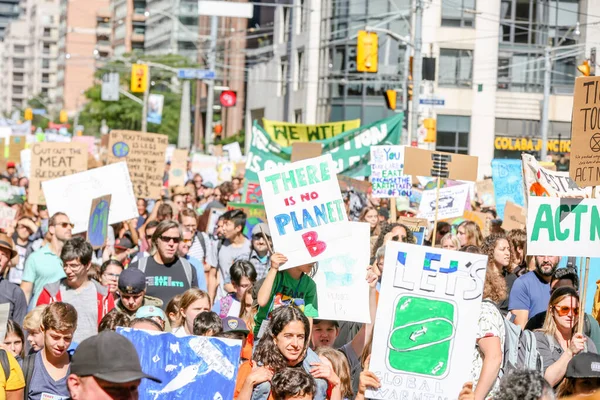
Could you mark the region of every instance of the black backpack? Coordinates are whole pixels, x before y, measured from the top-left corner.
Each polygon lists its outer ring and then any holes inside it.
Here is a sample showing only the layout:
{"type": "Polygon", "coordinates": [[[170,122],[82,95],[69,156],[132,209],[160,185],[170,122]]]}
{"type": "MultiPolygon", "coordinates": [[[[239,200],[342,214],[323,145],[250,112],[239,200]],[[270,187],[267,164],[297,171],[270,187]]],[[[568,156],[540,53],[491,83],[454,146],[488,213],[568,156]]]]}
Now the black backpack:
{"type": "Polygon", "coordinates": [[[0,349],[0,365],[1,365],[4,372],[5,377],[5,381],[9,381],[8,380],[11,374],[10,362],[9,361],[8,356],[5,350],[4,349],[0,349]]]}

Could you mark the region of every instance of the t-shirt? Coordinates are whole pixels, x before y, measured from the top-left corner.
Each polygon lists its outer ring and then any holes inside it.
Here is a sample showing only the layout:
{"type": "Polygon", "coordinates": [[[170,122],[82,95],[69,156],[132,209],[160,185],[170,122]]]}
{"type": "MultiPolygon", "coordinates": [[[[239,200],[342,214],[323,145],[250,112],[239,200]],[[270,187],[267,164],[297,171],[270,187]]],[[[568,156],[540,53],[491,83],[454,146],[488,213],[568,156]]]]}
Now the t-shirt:
{"type": "Polygon", "coordinates": [[[38,298],[45,285],[58,281],[66,277],[62,266],[62,262],[58,256],[52,252],[49,245],[47,245],[32,253],[27,259],[22,279],[24,281],[33,283],[33,289],[32,296],[29,303],[31,308],[35,307],[38,298]]]}
{"type": "MultiPolygon", "coordinates": [[[[195,268],[191,267],[192,275],[192,280],[191,287],[186,275],[182,263],[177,256],[175,261],[168,264],[158,264],[153,257],[148,257],[145,271],[147,287],[146,295],[159,298],[163,301],[163,311],[171,299],[175,296],[184,292],[192,287],[198,288],[198,280],[195,268]]],[[[139,262],[140,261],[130,264],[130,268],[138,268],[139,262]]]]}
{"type": "Polygon", "coordinates": [[[60,284],[60,293],[63,302],[73,305],[77,312],[77,328],[73,336],[73,342],[80,343],[87,338],[98,334],[98,295],[94,283],[90,281],[85,286],[78,289],[73,289],[63,283],[60,284]]]}
{"type": "Polygon", "coordinates": [[[265,307],[260,307],[255,317],[255,323],[254,334],[257,338],[261,324],[267,316],[269,312],[278,307],[292,303],[302,309],[306,316],[316,318],[318,314],[317,289],[314,280],[309,276],[304,274],[297,280],[292,277],[287,270],[278,272],[271,291],[269,303],[265,307]]]}
{"type": "Polygon", "coordinates": [[[550,297],[550,284],[539,277],[535,271],[531,271],[518,278],[514,283],[509,295],[509,310],[528,310],[530,318],[547,309],[548,304],[550,297]]]}
{"type": "Polygon", "coordinates": [[[192,257],[188,254],[185,258],[193,266],[196,271],[196,273],[198,280],[198,288],[204,291],[207,291],[207,284],[204,269],[202,262],[198,259],[194,257],[192,257]]]}
{"type": "Polygon", "coordinates": [[[192,244],[189,250],[188,256],[195,258],[203,264],[206,255],[199,238],[198,235],[202,235],[204,239],[204,243],[207,248],[209,240],[206,234],[202,232],[197,232],[193,238],[192,244]]]}
{"type": "Polygon", "coordinates": [[[0,390],[0,400],[6,400],[6,395],[5,391],[11,391],[18,390],[25,387],[25,383],[24,378],[22,370],[14,356],[10,352],[6,351],[9,363],[10,369],[10,374],[7,382],[6,377],[3,368],[0,367],[0,387],[4,390],[0,390]]]}
{"type": "Polygon", "coordinates": [[[34,370],[29,387],[28,400],[65,400],[69,398],[69,393],[66,382],[70,372],[70,367],[63,378],[56,381],[49,375],[43,363],[42,356],[42,352],[40,351],[35,355],[34,370]]]}
{"type": "Polygon", "coordinates": [[[230,272],[231,267],[236,260],[248,260],[251,252],[251,242],[244,237],[244,243],[240,246],[233,246],[229,240],[225,240],[218,253],[218,268],[220,269],[223,278],[222,283],[227,284],[231,283],[230,272]]]}

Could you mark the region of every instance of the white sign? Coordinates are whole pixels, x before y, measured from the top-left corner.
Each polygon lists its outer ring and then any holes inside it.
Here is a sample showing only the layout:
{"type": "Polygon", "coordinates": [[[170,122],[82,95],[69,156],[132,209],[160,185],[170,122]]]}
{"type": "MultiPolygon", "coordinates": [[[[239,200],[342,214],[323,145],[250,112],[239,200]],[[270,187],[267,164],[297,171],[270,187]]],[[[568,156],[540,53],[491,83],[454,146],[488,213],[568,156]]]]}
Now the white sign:
{"type": "MultiPolygon", "coordinates": [[[[466,203],[470,192],[469,185],[461,184],[462,185],[453,186],[439,189],[438,214],[438,220],[460,217],[464,214],[466,203]]],[[[430,221],[435,220],[436,198],[436,189],[422,191],[421,202],[419,208],[419,217],[428,219],[430,221]]]]}
{"type": "Polygon", "coordinates": [[[573,199],[549,197],[532,197],[528,200],[527,225],[527,233],[528,237],[527,254],[534,255],[589,257],[600,257],[600,247],[598,243],[600,239],[600,199],[573,199]]]}
{"type": "Polygon", "coordinates": [[[118,72],[110,72],[102,75],[101,98],[102,101],[119,101],[119,88],[120,80],[118,72]]]}
{"type": "Polygon", "coordinates": [[[348,321],[362,323],[371,323],[369,311],[369,287],[366,281],[366,268],[369,264],[370,258],[370,250],[369,246],[370,228],[369,224],[357,222],[347,222],[347,229],[351,230],[351,236],[347,240],[346,252],[318,262],[318,271],[313,279],[317,286],[319,319],[348,321]]]}
{"type": "Polygon", "coordinates": [[[240,161],[243,157],[240,146],[238,142],[234,142],[223,146],[223,150],[228,152],[229,161],[235,162],[240,161]]]}
{"type": "Polygon", "coordinates": [[[108,223],[112,224],[139,217],[128,168],[126,162],[120,162],[102,167],[43,182],[42,187],[45,196],[49,214],[52,215],[57,212],[63,212],[68,215],[74,226],[73,233],[87,232],[89,215],[93,199],[106,195],[112,195],[108,223]]]}
{"type": "Polygon", "coordinates": [[[217,156],[213,156],[196,153],[192,154],[192,162],[191,169],[194,174],[199,173],[202,177],[204,182],[211,182],[215,186],[217,185],[218,177],[217,166],[219,161],[217,156]]]}
{"type": "Polygon", "coordinates": [[[420,246],[390,241],[386,246],[385,259],[376,319],[370,368],[379,378],[382,385],[380,390],[368,390],[365,397],[375,399],[456,399],[464,382],[469,381],[487,263],[487,256],[420,246]]]}
{"type": "Polygon", "coordinates": [[[522,153],[523,175],[526,195],[528,199],[532,196],[561,197],[584,198],[590,198],[592,193],[592,187],[579,188],[575,182],[570,177],[568,172],[553,171],[543,167],[539,163],[532,155],[522,153]]]}
{"type": "Polygon", "coordinates": [[[404,163],[404,146],[393,146],[385,145],[383,146],[372,146],[370,154],[371,156],[371,175],[370,179],[372,184],[372,196],[380,198],[403,197],[412,195],[412,179],[410,175],[403,175],[404,163]]]}
{"type": "Polygon", "coordinates": [[[9,227],[13,222],[16,216],[17,211],[14,209],[10,207],[0,207],[0,227],[1,229],[5,229],[9,227]]]}
{"type": "Polygon", "coordinates": [[[282,266],[281,270],[326,259],[347,249],[347,238],[351,233],[345,224],[348,219],[337,179],[336,170],[331,154],[299,161],[259,172],[258,175],[275,250],[287,256],[288,262],[282,266]]]}

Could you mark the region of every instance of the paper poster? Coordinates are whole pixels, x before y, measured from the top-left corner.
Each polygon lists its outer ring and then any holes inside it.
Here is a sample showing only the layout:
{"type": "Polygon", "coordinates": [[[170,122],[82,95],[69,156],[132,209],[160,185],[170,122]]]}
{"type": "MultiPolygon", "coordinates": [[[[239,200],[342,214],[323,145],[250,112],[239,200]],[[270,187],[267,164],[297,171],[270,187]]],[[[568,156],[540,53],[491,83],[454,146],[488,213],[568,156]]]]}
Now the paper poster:
{"type": "Polygon", "coordinates": [[[233,142],[223,146],[223,151],[227,151],[228,155],[229,161],[236,162],[237,162],[243,158],[242,152],[241,151],[240,144],[237,142],[233,142]]]}
{"type": "Polygon", "coordinates": [[[263,204],[262,194],[262,190],[260,188],[260,184],[256,182],[249,182],[245,180],[244,185],[244,203],[251,204],[263,204]]]}
{"type": "Polygon", "coordinates": [[[169,187],[180,186],[184,186],[187,179],[187,163],[188,151],[183,149],[175,149],[171,158],[171,164],[169,170],[169,187]]]}
{"type": "Polygon", "coordinates": [[[544,167],[533,156],[523,153],[522,155],[523,175],[527,196],[567,197],[580,198],[590,198],[592,193],[592,187],[579,188],[575,182],[570,177],[568,172],[560,172],[551,170],[544,167]]]}
{"type": "Polygon", "coordinates": [[[369,287],[366,281],[366,268],[370,260],[370,227],[368,223],[348,222],[346,226],[351,232],[352,237],[348,238],[346,251],[341,254],[319,261],[317,274],[313,278],[317,286],[319,319],[356,322],[361,323],[371,323],[369,308],[369,287]]]}
{"type": "Polygon", "coordinates": [[[13,195],[13,193],[11,189],[11,184],[8,182],[4,181],[0,181],[0,201],[5,201],[10,199],[13,195]]]}
{"type": "Polygon", "coordinates": [[[277,168],[259,172],[259,178],[275,251],[285,254],[289,261],[279,268],[281,270],[319,261],[339,253],[340,248],[347,248],[347,237],[351,234],[345,225],[348,220],[331,155],[327,155],[300,161],[277,168]]]}
{"type": "Polygon", "coordinates": [[[495,207],[495,199],[493,181],[490,179],[484,179],[486,180],[476,182],[476,189],[478,197],[482,207],[495,207]]]}
{"type": "Polygon", "coordinates": [[[428,229],[429,223],[427,219],[418,218],[410,217],[399,217],[397,222],[404,225],[410,229],[416,241],[415,244],[421,245],[424,243],[428,229]]]}
{"type": "Polygon", "coordinates": [[[0,229],[5,229],[12,225],[16,216],[17,211],[14,209],[10,207],[5,206],[1,206],[0,209],[0,229]]]}
{"type": "Polygon", "coordinates": [[[235,167],[237,165],[233,162],[220,162],[217,167],[217,178],[219,183],[231,181],[235,174],[235,167]]]}
{"type": "Polygon", "coordinates": [[[578,77],[575,81],[571,129],[571,146],[569,175],[579,187],[600,186],[600,134],[598,125],[600,121],[598,117],[600,102],[598,92],[600,88],[600,77],[590,76],[588,77],[578,77]]]}
{"type": "Polygon", "coordinates": [[[138,391],[140,400],[183,399],[197,399],[201,392],[203,398],[210,400],[224,400],[233,398],[241,350],[241,341],[236,340],[203,336],[190,336],[179,338],[170,333],[162,332],[155,332],[118,327],[117,332],[131,341],[134,345],[138,354],[142,371],[161,380],[161,384],[148,379],[142,379],[138,391]]]}
{"type": "Polygon", "coordinates": [[[94,249],[98,249],[104,246],[106,242],[108,231],[108,227],[109,213],[111,201],[111,195],[104,195],[106,196],[99,197],[92,200],[89,217],[88,224],[87,239],[94,249]]]}
{"type": "Polygon", "coordinates": [[[148,97],[148,107],[147,122],[155,124],[162,124],[162,116],[164,101],[164,95],[156,94],[150,94],[148,97]]]}
{"type": "Polygon", "coordinates": [[[273,141],[282,146],[289,146],[296,142],[309,142],[328,139],[338,135],[349,130],[355,129],[360,127],[360,119],[313,125],[275,121],[269,120],[263,118],[263,122],[264,130],[269,134],[273,141]]]}
{"type": "Polygon", "coordinates": [[[527,213],[525,208],[517,205],[511,202],[507,202],[506,204],[502,226],[502,228],[506,230],[519,229],[525,229],[526,225],[527,213]]]}
{"type": "Polygon", "coordinates": [[[9,317],[10,310],[11,304],[9,301],[8,303],[0,304],[0,335],[1,337],[5,337],[7,332],[7,324],[9,317]]]}
{"type": "Polygon", "coordinates": [[[87,163],[88,159],[87,146],[83,143],[70,143],[45,142],[34,144],[31,148],[31,170],[28,202],[32,204],[46,204],[42,190],[41,184],[45,181],[66,176],[87,170],[87,163]]]}
{"type": "Polygon", "coordinates": [[[387,145],[385,146],[372,146],[370,150],[371,158],[371,174],[370,179],[372,186],[372,196],[378,198],[410,197],[412,190],[412,179],[410,175],[403,175],[404,165],[404,146],[395,146],[387,145]]]}
{"type": "Polygon", "coordinates": [[[505,203],[509,201],[521,206],[524,206],[524,186],[522,170],[522,164],[519,160],[505,159],[494,159],[492,162],[492,176],[494,185],[495,201],[498,218],[503,219],[505,203]]]}
{"type": "Polygon", "coordinates": [[[88,226],[90,211],[93,199],[107,195],[111,195],[111,200],[108,224],[112,224],[139,217],[132,184],[126,162],[121,162],[45,182],[42,184],[44,193],[46,197],[49,216],[59,211],[66,213],[74,225],[73,234],[88,231],[88,226]]]}
{"type": "Polygon", "coordinates": [[[209,210],[210,214],[209,219],[207,225],[207,234],[211,234],[216,236],[216,229],[218,220],[220,216],[224,214],[227,210],[224,208],[212,208],[209,210]]]}
{"type": "Polygon", "coordinates": [[[242,232],[247,236],[245,237],[251,238],[252,230],[254,226],[260,223],[267,223],[266,212],[263,204],[249,204],[229,202],[227,205],[227,209],[239,209],[243,211],[246,215],[246,224],[242,232]]]}
{"type": "Polygon", "coordinates": [[[84,135],[80,136],[73,136],[72,138],[72,142],[78,142],[85,143],[88,147],[88,153],[90,154],[94,154],[96,153],[95,148],[95,139],[97,139],[93,136],[87,136],[84,135]]]}
{"type": "Polygon", "coordinates": [[[165,169],[165,154],[168,143],[168,135],[131,131],[112,130],[109,137],[108,164],[124,161],[127,163],[131,177],[136,197],[148,199],[160,199],[164,173],[165,169]]]}
{"type": "Polygon", "coordinates": [[[456,399],[464,383],[471,380],[472,356],[474,349],[487,263],[487,256],[408,244],[399,242],[390,242],[386,245],[385,260],[376,319],[370,368],[380,379],[382,386],[379,390],[367,390],[366,397],[372,399],[456,399]]]}
{"type": "Polygon", "coordinates": [[[29,179],[30,178],[31,168],[31,150],[30,148],[28,149],[22,150],[20,155],[21,161],[21,168],[23,172],[23,175],[29,179]]]}
{"type": "Polygon", "coordinates": [[[527,234],[528,238],[527,255],[565,256],[584,257],[600,257],[600,247],[597,243],[600,239],[600,199],[566,199],[547,197],[530,197],[527,212],[527,234]]]}
{"type": "Polygon", "coordinates": [[[217,182],[217,170],[218,158],[214,156],[206,155],[198,153],[194,153],[192,156],[192,164],[191,166],[193,174],[198,173],[203,177],[203,182],[210,182],[216,186],[217,182]]]}
{"type": "Polygon", "coordinates": [[[457,180],[476,181],[478,169],[478,157],[422,149],[414,147],[406,146],[404,154],[404,164],[405,162],[404,174],[415,176],[447,178],[457,180]]]}
{"type": "MultiPolygon", "coordinates": [[[[439,220],[463,216],[469,193],[469,189],[468,185],[456,185],[458,186],[447,187],[439,189],[439,195],[437,219],[439,220]]],[[[420,218],[424,218],[430,221],[435,221],[436,201],[436,189],[423,191],[418,216],[420,218]]]]}

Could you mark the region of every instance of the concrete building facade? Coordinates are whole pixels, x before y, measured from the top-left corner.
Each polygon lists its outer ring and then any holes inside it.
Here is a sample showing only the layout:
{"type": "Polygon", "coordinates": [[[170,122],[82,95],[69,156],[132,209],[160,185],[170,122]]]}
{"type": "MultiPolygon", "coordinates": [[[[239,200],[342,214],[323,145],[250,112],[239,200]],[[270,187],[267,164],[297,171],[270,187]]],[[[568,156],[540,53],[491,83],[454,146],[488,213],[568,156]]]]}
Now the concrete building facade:
{"type": "Polygon", "coordinates": [[[146,18],[145,14],[147,10],[145,0],[111,0],[112,26],[112,42],[113,54],[116,56],[121,56],[126,53],[130,53],[136,51],[143,52],[144,48],[146,23],[146,18]]]}
{"type": "Polygon", "coordinates": [[[5,35],[5,32],[10,22],[18,18],[22,13],[21,0],[0,0],[0,41],[2,41],[5,35]]]}

